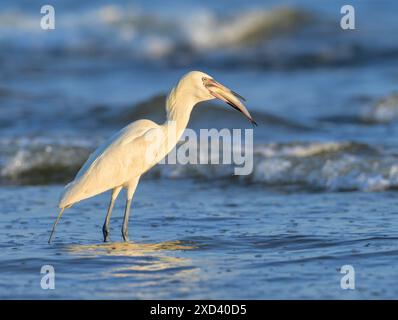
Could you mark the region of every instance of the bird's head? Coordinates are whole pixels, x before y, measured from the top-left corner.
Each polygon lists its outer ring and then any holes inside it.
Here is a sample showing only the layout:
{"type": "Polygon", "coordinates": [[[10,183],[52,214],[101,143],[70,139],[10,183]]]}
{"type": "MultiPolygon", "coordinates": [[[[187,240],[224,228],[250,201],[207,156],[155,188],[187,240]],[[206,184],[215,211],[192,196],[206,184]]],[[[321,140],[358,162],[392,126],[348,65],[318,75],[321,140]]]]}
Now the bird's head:
{"type": "Polygon", "coordinates": [[[249,112],[242,102],[246,100],[244,98],[235,92],[224,86],[215,80],[208,74],[198,71],[191,71],[184,76],[179,82],[177,86],[178,90],[181,94],[189,95],[194,97],[197,103],[200,102],[210,100],[217,98],[225,102],[232,107],[245,115],[253,125],[257,125],[251,116],[249,112]]]}

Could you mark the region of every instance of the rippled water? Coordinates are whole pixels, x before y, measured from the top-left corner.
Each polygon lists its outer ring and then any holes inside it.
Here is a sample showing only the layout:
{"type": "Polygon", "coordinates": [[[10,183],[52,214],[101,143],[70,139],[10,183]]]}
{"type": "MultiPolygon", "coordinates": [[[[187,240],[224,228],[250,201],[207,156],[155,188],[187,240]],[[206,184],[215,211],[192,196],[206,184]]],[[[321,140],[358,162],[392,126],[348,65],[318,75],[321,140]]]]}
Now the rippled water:
{"type": "MultiPolygon", "coordinates": [[[[56,30],[43,32],[37,28],[41,1],[17,2],[6,0],[0,3],[0,266],[0,297],[5,298],[258,298],[397,298],[397,273],[398,103],[398,45],[393,35],[398,32],[397,5],[394,1],[351,1],[357,12],[357,31],[342,31],[339,26],[340,8],[335,2],[299,1],[224,1],[167,1],[134,1],[69,1],[56,5],[56,30]],[[70,181],[95,147],[120,128],[141,117],[164,122],[164,97],[182,74],[193,69],[203,70],[244,96],[249,110],[259,125],[254,131],[253,170],[248,176],[234,176],[231,165],[161,165],[154,168],[141,182],[135,197],[130,227],[131,244],[119,243],[124,199],[120,197],[112,222],[111,243],[103,245],[101,229],[108,201],[107,194],[85,201],[67,210],[59,224],[54,245],[47,245],[48,234],[57,213],[57,201],[63,185],[70,181]],[[354,265],[356,273],[356,290],[340,290],[340,267],[346,264],[354,265]],[[46,291],[40,288],[40,266],[52,264],[56,271],[56,290],[46,291]]],[[[203,128],[251,128],[241,116],[218,102],[195,107],[189,126],[196,130],[203,128]]]]}
{"type": "Polygon", "coordinates": [[[398,222],[396,208],[398,201],[394,193],[297,193],[286,194],[257,187],[243,187],[226,184],[213,185],[176,180],[172,181],[142,181],[137,192],[130,225],[131,244],[121,243],[122,199],[117,204],[111,224],[111,243],[103,244],[101,228],[105,214],[107,197],[103,196],[84,202],[66,211],[59,225],[54,244],[49,246],[46,241],[54,218],[54,199],[60,191],[60,187],[20,187],[1,189],[2,215],[2,256],[0,284],[2,298],[173,298],[234,298],[238,299],[279,298],[395,298],[398,293],[396,260],[398,235],[398,222]],[[40,285],[40,267],[46,264],[53,265],[56,273],[56,290],[41,290],[40,285]],[[347,264],[354,266],[356,273],[356,290],[340,290],[340,268],[347,264]]]}

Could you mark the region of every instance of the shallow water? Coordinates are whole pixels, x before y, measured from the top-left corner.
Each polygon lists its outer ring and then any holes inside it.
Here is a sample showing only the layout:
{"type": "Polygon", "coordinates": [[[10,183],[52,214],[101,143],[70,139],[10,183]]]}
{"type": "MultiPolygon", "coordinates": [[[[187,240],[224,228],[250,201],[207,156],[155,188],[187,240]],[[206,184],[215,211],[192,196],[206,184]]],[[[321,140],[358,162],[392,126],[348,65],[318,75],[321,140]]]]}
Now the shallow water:
{"type": "Polygon", "coordinates": [[[181,180],[163,181],[143,180],[137,191],[130,224],[130,243],[121,243],[120,231],[124,201],[119,199],[111,223],[111,243],[102,244],[101,228],[108,198],[104,195],[82,203],[66,211],[58,227],[54,243],[48,246],[47,239],[55,216],[53,199],[60,193],[61,187],[20,187],[1,189],[1,202],[5,204],[0,223],[5,226],[2,232],[1,294],[1,298],[121,298],[125,299],[164,298],[169,299],[188,298],[235,299],[320,298],[349,299],[354,298],[395,298],[398,293],[396,259],[398,252],[398,222],[396,209],[398,202],[395,193],[305,193],[301,192],[289,193],[255,187],[244,187],[225,184],[212,185],[181,180]],[[356,290],[341,290],[339,268],[349,263],[356,270],[356,290]],[[48,264],[55,268],[55,290],[43,290],[40,286],[40,267],[48,264]]]}
{"type": "MultiPolygon", "coordinates": [[[[393,299],[398,297],[397,275],[398,105],[398,45],[393,35],[398,33],[397,5],[395,1],[351,1],[357,11],[357,31],[342,31],[339,26],[340,4],[308,0],[268,1],[195,1],[137,1],[69,1],[56,5],[56,31],[42,32],[38,27],[40,1],[18,2],[5,0],[0,3],[0,286],[0,298],[171,298],[278,298],[393,299]],[[163,165],[155,167],[141,182],[135,197],[130,225],[131,244],[121,243],[120,231],[124,198],[120,197],[112,221],[111,243],[103,245],[101,229],[108,202],[107,194],[82,202],[67,210],[58,227],[54,245],[46,244],[49,232],[57,213],[56,205],[63,184],[71,180],[92,151],[106,138],[138,117],[164,121],[164,97],[181,75],[192,69],[203,70],[246,97],[248,108],[259,125],[254,131],[253,170],[248,176],[233,177],[233,167],[228,165],[163,165]],[[340,267],[347,264],[354,266],[356,273],[356,290],[340,290],[340,267]],[[40,269],[43,264],[54,265],[56,273],[56,290],[42,290],[40,269]]],[[[222,105],[211,103],[195,107],[189,126],[196,130],[203,128],[251,128],[245,119],[222,105]]]]}

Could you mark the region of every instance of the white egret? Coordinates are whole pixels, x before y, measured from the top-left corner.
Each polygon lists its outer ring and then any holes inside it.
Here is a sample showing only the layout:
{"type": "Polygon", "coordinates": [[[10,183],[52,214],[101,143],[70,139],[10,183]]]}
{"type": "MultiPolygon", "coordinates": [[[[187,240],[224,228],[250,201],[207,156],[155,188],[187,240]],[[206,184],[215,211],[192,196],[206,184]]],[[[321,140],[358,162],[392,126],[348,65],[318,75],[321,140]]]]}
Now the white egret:
{"type": "Polygon", "coordinates": [[[249,112],[240,100],[244,100],[241,96],[222,85],[205,73],[197,71],[192,71],[183,76],[170,93],[166,102],[167,121],[163,124],[159,125],[149,120],[138,120],[130,124],[111,137],[95,150],[79,171],[73,181],[67,184],[59,202],[60,212],[55,222],[50,235],[49,244],[54,234],[55,228],[65,209],[82,200],[95,196],[108,190],[112,190],[111,198],[103,227],[104,242],[109,240],[109,223],[115,201],[122,188],[127,189],[127,197],[122,228],[122,234],[124,241],[128,241],[128,223],[132,198],[141,176],[168,154],[177,143],[186,127],[192,110],[197,103],[217,98],[225,102],[245,115],[253,125],[256,125],[249,112]]]}

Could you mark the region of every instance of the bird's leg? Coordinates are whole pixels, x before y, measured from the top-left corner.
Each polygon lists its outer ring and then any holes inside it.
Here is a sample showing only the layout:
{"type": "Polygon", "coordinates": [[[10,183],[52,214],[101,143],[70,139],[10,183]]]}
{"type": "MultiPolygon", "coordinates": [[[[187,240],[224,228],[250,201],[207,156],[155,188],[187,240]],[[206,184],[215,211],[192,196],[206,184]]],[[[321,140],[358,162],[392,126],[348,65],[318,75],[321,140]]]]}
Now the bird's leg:
{"type": "Polygon", "coordinates": [[[132,199],[132,198],[128,199],[127,199],[125,211],[123,223],[122,229],[122,233],[123,239],[125,242],[129,241],[128,234],[128,224],[129,220],[130,210],[132,199]]]}
{"type": "Polygon", "coordinates": [[[131,204],[134,192],[135,192],[139,179],[139,177],[136,178],[131,180],[128,185],[127,188],[127,198],[123,223],[122,228],[122,235],[123,239],[125,242],[129,241],[128,236],[128,226],[130,211],[131,204]]]}
{"type": "Polygon", "coordinates": [[[48,242],[50,244],[54,234],[56,226],[64,211],[67,207],[63,207],[60,212],[58,216],[57,217],[52,229],[48,242]]]}
{"type": "Polygon", "coordinates": [[[115,200],[116,199],[111,198],[110,202],[104,223],[102,230],[103,232],[104,242],[108,242],[109,240],[109,226],[111,214],[114,206],[115,200]]]}
{"type": "Polygon", "coordinates": [[[106,216],[102,230],[103,232],[104,242],[108,242],[109,240],[109,226],[111,214],[114,207],[115,201],[121,189],[121,187],[114,188],[111,196],[111,198],[106,216]]]}

